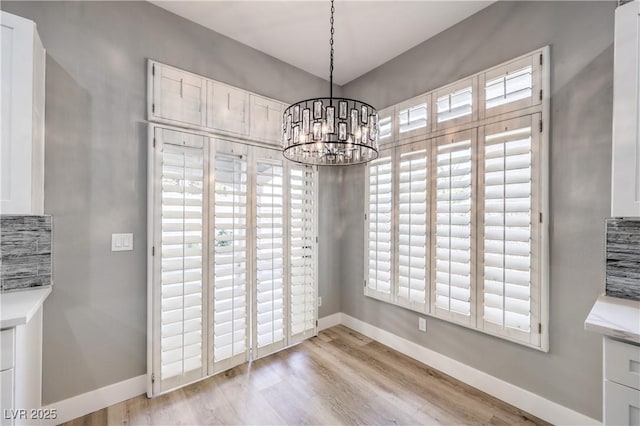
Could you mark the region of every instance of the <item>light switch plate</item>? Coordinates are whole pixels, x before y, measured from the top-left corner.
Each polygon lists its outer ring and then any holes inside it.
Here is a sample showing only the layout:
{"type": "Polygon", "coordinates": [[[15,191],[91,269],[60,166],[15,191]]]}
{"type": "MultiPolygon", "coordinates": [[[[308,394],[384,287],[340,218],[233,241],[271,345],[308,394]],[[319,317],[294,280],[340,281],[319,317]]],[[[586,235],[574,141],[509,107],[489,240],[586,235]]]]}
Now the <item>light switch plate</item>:
{"type": "Polygon", "coordinates": [[[419,316],[418,329],[421,331],[426,332],[426,318],[420,317],[419,316]]]}
{"type": "Polygon", "coordinates": [[[111,251],[133,251],[133,233],[119,233],[117,234],[112,234],[112,246],[111,251]]]}

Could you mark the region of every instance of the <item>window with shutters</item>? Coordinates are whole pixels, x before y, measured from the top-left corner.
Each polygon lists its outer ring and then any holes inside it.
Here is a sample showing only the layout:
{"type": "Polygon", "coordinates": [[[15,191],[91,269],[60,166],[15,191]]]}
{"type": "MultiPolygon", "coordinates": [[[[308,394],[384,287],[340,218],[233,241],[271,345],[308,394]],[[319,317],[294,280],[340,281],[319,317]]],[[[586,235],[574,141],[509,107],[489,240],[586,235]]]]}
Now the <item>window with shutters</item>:
{"type": "Polygon", "coordinates": [[[398,280],[396,297],[399,304],[406,305],[415,309],[426,311],[428,298],[428,243],[429,214],[428,209],[428,177],[429,170],[428,161],[429,157],[424,143],[415,143],[400,150],[398,162],[398,175],[397,250],[398,280]]]}
{"type": "Polygon", "coordinates": [[[539,214],[536,163],[534,149],[539,132],[534,132],[534,124],[540,116],[536,115],[486,126],[483,130],[480,171],[480,197],[483,201],[481,207],[481,243],[483,256],[480,260],[482,277],[482,321],[485,328],[536,344],[536,340],[531,332],[538,322],[538,281],[537,276],[539,257],[539,232],[537,219],[539,214]]]}
{"type": "Polygon", "coordinates": [[[151,374],[150,395],[157,395],[276,351],[317,334],[317,168],[285,162],[279,150],[209,137],[203,133],[192,133],[164,126],[151,126],[150,186],[150,264],[149,285],[150,292],[151,374]]]}
{"type": "Polygon", "coordinates": [[[296,165],[290,167],[289,185],[290,195],[290,214],[289,249],[290,269],[289,276],[291,292],[290,297],[290,338],[293,342],[301,340],[311,336],[315,329],[315,319],[317,318],[316,289],[315,285],[317,274],[316,270],[317,256],[315,249],[316,243],[316,214],[315,200],[317,195],[316,182],[316,174],[311,166],[296,165]]]}
{"type": "Polygon", "coordinates": [[[430,96],[421,96],[399,104],[396,108],[397,114],[397,132],[396,137],[399,139],[405,139],[414,137],[418,137],[426,135],[427,129],[429,123],[428,118],[428,106],[430,102],[430,96]]]}
{"type": "Polygon", "coordinates": [[[284,270],[284,167],[281,159],[266,159],[258,158],[256,162],[256,248],[255,252],[256,270],[255,304],[256,316],[256,337],[255,341],[258,356],[271,352],[284,346],[285,333],[284,314],[285,305],[284,270]]]}
{"type": "Polygon", "coordinates": [[[548,99],[542,95],[549,90],[549,48],[544,48],[386,109],[397,111],[398,130],[385,144],[378,159],[367,166],[365,200],[365,295],[540,350],[548,350],[548,152],[548,99]],[[433,124],[429,126],[425,112],[430,104],[433,124]]]}
{"type": "Polygon", "coordinates": [[[213,219],[212,223],[213,241],[213,331],[213,370],[225,369],[245,361],[248,356],[248,321],[249,293],[248,289],[249,279],[248,256],[248,188],[247,155],[228,154],[219,149],[214,157],[213,219]]]}
{"type": "Polygon", "coordinates": [[[435,315],[470,324],[475,322],[474,296],[472,291],[474,250],[474,234],[472,226],[472,219],[474,198],[472,181],[474,174],[473,149],[474,141],[473,132],[467,131],[436,139],[434,146],[435,154],[434,177],[436,192],[435,196],[434,245],[434,262],[433,311],[435,315]]]}
{"type": "Polygon", "coordinates": [[[378,134],[379,144],[382,145],[389,142],[393,140],[393,130],[394,132],[393,123],[395,109],[392,107],[378,112],[379,118],[379,132],[378,134]]]}
{"type": "Polygon", "coordinates": [[[381,151],[379,158],[368,164],[368,180],[367,224],[368,240],[366,256],[366,263],[368,267],[368,277],[366,287],[367,294],[376,296],[385,300],[391,300],[392,292],[392,260],[393,240],[392,227],[393,205],[392,199],[393,195],[393,182],[392,157],[393,151],[381,151]]]}
{"type": "Polygon", "coordinates": [[[185,139],[185,144],[176,145],[169,142],[176,139],[174,132],[158,131],[157,138],[159,142],[156,160],[157,195],[152,208],[159,219],[155,224],[156,245],[158,252],[158,261],[152,264],[159,283],[154,289],[154,304],[158,317],[158,326],[154,331],[155,346],[154,359],[158,366],[158,384],[161,389],[169,389],[200,377],[206,367],[204,352],[206,348],[204,325],[206,317],[204,310],[205,303],[206,247],[203,231],[205,224],[204,207],[206,203],[205,171],[206,167],[206,149],[201,138],[185,139]]]}

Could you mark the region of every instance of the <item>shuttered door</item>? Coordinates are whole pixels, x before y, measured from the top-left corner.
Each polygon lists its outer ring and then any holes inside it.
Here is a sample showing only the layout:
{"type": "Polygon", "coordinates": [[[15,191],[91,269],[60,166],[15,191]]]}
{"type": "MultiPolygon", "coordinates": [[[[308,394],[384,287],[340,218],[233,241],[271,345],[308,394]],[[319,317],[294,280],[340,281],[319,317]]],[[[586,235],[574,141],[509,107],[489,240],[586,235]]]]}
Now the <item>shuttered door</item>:
{"type": "Polygon", "coordinates": [[[214,186],[212,190],[213,200],[212,238],[213,242],[213,298],[213,315],[212,328],[213,340],[213,372],[224,370],[248,360],[249,339],[248,324],[249,311],[248,225],[248,181],[246,147],[216,140],[216,151],[212,166],[214,186]]]}
{"type": "Polygon", "coordinates": [[[427,289],[429,278],[427,262],[429,221],[427,179],[428,173],[428,156],[425,142],[421,142],[402,147],[399,152],[398,189],[398,215],[397,248],[398,279],[396,299],[399,304],[418,310],[426,312],[428,308],[427,299],[427,289]]]}
{"type": "Polygon", "coordinates": [[[392,207],[393,183],[392,150],[380,151],[380,157],[368,164],[368,188],[367,225],[368,231],[367,248],[365,254],[365,262],[367,282],[365,289],[366,295],[390,301],[392,297],[392,264],[391,260],[393,255],[392,232],[392,223],[393,211],[392,207]]]}
{"type": "Polygon", "coordinates": [[[533,241],[539,241],[538,235],[537,177],[532,173],[536,168],[534,150],[535,146],[532,117],[527,117],[484,127],[480,175],[482,180],[481,197],[484,201],[480,215],[482,254],[479,269],[483,276],[482,307],[483,327],[487,330],[539,345],[539,333],[530,333],[538,320],[538,266],[537,246],[533,241]]]}
{"type": "Polygon", "coordinates": [[[290,211],[289,241],[290,247],[289,263],[290,267],[289,279],[290,283],[290,340],[291,344],[315,335],[317,314],[316,293],[317,262],[316,223],[317,212],[316,207],[317,194],[316,181],[316,171],[313,167],[291,164],[289,173],[290,211]]]}
{"type": "Polygon", "coordinates": [[[268,150],[259,150],[254,148],[255,168],[255,264],[254,297],[255,321],[254,345],[256,349],[256,356],[262,356],[284,347],[286,338],[285,329],[284,242],[284,170],[281,153],[268,150]]]}
{"type": "Polygon", "coordinates": [[[435,205],[436,209],[433,266],[433,302],[432,312],[436,315],[466,324],[475,324],[474,270],[474,229],[472,225],[474,194],[474,139],[472,131],[465,131],[437,139],[434,145],[436,198],[435,205]]]}
{"type": "Polygon", "coordinates": [[[155,129],[155,137],[157,145],[154,164],[156,188],[153,204],[155,216],[160,219],[155,222],[154,236],[153,279],[154,304],[153,315],[155,344],[153,369],[156,379],[153,385],[155,392],[161,392],[205,376],[205,356],[206,344],[203,332],[206,316],[204,311],[206,290],[204,285],[206,249],[203,231],[205,224],[206,186],[204,176],[206,167],[204,137],[197,135],[160,129],[155,129]]]}

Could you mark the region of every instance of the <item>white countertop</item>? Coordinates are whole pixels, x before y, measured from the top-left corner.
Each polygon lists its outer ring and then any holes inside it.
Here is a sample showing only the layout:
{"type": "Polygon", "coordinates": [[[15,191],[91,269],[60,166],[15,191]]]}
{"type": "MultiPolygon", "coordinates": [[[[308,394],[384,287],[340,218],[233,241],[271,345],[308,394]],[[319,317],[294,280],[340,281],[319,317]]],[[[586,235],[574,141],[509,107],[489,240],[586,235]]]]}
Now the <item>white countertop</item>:
{"type": "Polygon", "coordinates": [[[25,324],[30,321],[33,316],[41,306],[52,290],[52,286],[46,286],[33,289],[27,289],[19,291],[0,293],[0,328],[9,328],[25,324]]]}
{"type": "Polygon", "coordinates": [[[640,343],[640,301],[636,301],[606,296],[599,296],[585,322],[585,329],[632,342],[640,343]]]}

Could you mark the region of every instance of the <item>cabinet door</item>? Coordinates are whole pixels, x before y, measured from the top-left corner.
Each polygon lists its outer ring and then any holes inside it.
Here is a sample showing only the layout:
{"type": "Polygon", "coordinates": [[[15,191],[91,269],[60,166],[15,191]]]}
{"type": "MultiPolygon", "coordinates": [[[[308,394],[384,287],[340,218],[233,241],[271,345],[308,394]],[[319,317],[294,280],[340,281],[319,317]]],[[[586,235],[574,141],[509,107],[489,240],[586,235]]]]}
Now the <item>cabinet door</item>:
{"type": "Polygon", "coordinates": [[[204,105],[206,98],[205,78],[161,64],[154,64],[152,69],[153,81],[153,93],[154,99],[152,107],[152,114],[157,117],[201,127],[205,126],[205,110],[204,105]]]}
{"type": "Polygon", "coordinates": [[[242,90],[223,84],[212,81],[207,81],[207,127],[214,129],[240,134],[247,134],[248,126],[247,114],[248,110],[248,93],[242,90]]]}
{"type": "Polygon", "coordinates": [[[0,76],[1,80],[0,97],[1,101],[0,172],[0,211],[4,214],[43,214],[44,188],[44,109],[45,53],[32,21],[4,12],[0,12],[0,38],[2,55],[0,76]]]}
{"type": "Polygon", "coordinates": [[[625,426],[640,426],[640,391],[608,381],[604,381],[604,424],[612,426],[624,425],[625,426]]]}
{"type": "Polygon", "coordinates": [[[250,134],[253,138],[270,141],[278,143],[282,140],[282,116],[284,107],[282,103],[257,96],[251,95],[251,102],[250,134]]]}
{"type": "Polygon", "coordinates": [[[640,70],[640,2],[634,1],[617,8],[615,14],[614,92],[613,101],[613,124],[612,177],[612,217],[619,217],[640,216],[640,131],[639,127],[640,119],[640,85],[638,81],[638,74],[640,70]]]}
{"type": "Polygon", "coordinates": [[[1,415],[0,418],[0,425],[4,426],[13,425],[14,423],[11,417],[12,415],[14,394],[14,369],[11,369],[0,372],[0,401],[1,405],[0,410],[1,415]]]}

